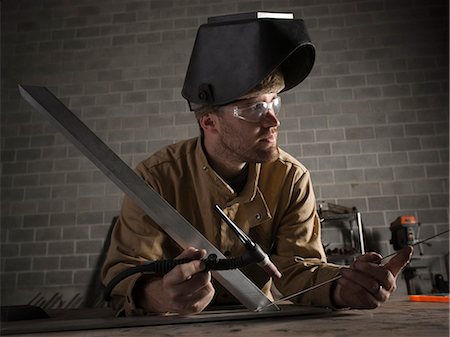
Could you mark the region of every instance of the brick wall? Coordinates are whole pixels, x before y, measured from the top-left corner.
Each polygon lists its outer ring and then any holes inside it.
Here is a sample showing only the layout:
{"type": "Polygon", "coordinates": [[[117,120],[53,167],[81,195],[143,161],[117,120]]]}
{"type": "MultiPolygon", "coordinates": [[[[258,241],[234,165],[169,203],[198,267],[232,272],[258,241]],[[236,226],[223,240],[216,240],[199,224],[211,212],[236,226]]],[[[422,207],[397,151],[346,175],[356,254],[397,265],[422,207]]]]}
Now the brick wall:
{"type": "MultiPolygon", "coordinates": [[[[91,278],[112,218],[119,210],[122,193],[18,95],[17,83],[45,85],[59,97],[132,167],[161,146],[199,134],[194,119],[180,93],[188,60],[197,28],[208,16],[255,10],[290,11],[305,19],[317,49],[317,61],[310,77],[301,85],[283,96],[284,107],[281,116],[280,144],[311,169],[318,199],[351,207],[355,206],[361,211],[369,244],[385,254],[392,251],[388,226],[398,215],[413,214],[421,221],[423,237],[448,228],[448,2],[441,0],[364,1],[318,0],[241,1],[219,0],[99,0],[93,1],[47,0],[4,0],[1,4],[2,19],[1,202],[1,283],[3,302],[26,302],[35,292],[85,292],[91,278]]],[[[430,247],[425,246],[421,263],[429,266],[433,272],[445,273],[444,254],[448,253],[448,237],[435,240],[430,247]]]]}

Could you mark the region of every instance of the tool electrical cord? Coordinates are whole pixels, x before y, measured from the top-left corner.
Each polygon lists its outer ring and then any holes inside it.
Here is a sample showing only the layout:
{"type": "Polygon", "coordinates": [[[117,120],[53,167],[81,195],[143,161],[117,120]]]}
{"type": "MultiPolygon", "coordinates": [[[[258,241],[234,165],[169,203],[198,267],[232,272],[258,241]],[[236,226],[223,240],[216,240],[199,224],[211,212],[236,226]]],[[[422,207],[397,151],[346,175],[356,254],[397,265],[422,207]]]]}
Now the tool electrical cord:
{"type": "MultiPolygon", "coordinates": [[[[137,273],[150,274],[163,276],[178,265],[190,262],[193,259],[171,259],[151,261],[144,262],[143,264],[125,270],[116,275],[106,286],[104,292],[104,298],[107,302],[111,300],[111,293],[117,284],[128,277],[137,273]]],[[[241,268],[252,263],[261,263],[264,259],[265,256],[261,255],[262,250],[258,245],[254,248],[256,249],[248,250],[242,255],[236,258],[218,259],[216,254],[209,254],[206,258],[201,260],[206,266],[205,270],[228,270],[241,268]]]]}

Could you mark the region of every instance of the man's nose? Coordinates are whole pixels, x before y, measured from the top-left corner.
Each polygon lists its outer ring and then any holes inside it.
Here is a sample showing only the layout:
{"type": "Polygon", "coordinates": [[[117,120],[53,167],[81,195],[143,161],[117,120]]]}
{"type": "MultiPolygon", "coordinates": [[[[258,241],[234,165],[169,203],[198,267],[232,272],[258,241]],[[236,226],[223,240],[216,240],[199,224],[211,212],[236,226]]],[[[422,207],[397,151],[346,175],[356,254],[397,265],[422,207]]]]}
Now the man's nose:
{"type": "Polygon", "coordinates": [[[262,118],[260,122],[261,126],[265,127],[266,128],[275,127],[279,127],[280,126],[280,122],[278,118],[275,114],[273,110],[274,109],[269,109],[266,113],[262,118]]]}

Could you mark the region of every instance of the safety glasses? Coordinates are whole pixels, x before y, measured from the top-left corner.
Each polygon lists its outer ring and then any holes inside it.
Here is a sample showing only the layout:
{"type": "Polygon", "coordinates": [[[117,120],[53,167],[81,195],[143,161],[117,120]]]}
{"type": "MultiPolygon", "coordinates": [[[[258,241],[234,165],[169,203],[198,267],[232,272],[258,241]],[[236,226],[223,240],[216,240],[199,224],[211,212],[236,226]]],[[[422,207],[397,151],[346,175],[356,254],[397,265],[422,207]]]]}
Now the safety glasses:
{"type": "Polygon", "coordinates": [[[267,113],[272,110],[276,116],[281,108],[281,97],[276,97],[270,102],[256,102],[248,104],[243,105],[239,105],[229,106],[231,105],[224,106],[220,109],[228,109],[232,108],[233,114],[234,117],[250,122],[257,123],[261,121],[267,113]]]}

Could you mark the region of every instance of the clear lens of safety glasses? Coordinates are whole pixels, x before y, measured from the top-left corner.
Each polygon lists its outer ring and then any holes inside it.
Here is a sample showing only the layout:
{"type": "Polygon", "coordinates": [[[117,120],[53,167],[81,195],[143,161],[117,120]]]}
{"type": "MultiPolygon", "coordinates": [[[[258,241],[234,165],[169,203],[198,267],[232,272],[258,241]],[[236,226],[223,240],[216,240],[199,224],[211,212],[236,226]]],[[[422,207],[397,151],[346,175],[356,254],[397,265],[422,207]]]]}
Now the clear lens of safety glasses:
{"type": "Polygon", "coordinates": [[[257,102],[250,105],[242,106],[233,106],[233,115],[238,118],[251,122],[260,122],[262,118],[266,115],[269,110],[272,110],[276,116],[278,114],[281,108],[281,97],[276,97],[270,102],[257,102]]]}

